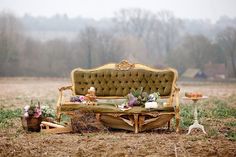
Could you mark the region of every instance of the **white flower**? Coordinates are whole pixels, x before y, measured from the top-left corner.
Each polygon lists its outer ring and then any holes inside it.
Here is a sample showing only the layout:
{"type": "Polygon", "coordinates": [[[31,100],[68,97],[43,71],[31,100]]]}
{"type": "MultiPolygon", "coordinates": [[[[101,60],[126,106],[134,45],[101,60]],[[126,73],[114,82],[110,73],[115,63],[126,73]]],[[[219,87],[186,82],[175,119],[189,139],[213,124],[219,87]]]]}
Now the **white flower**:
{"type": "Polygon", "coordinates": [[[28,112],[28,111],[30,107],[31,106],[27,105],[24,107],[24,111],[27,112],[28,112]]]}
{"type": "Polygon", "coordinates": [[[24,117],[29,117],[29,116],[28,112],[25,112],[24,115],[24,117]]]}

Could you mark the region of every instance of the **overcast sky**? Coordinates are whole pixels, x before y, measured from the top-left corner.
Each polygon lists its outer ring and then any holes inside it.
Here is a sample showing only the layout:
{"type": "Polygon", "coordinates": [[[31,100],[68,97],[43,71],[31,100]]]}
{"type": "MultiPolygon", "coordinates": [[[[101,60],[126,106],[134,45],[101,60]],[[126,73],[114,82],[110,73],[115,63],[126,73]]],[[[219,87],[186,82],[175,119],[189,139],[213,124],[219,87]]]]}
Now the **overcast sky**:
{"type": "Polygon", "coordinates": [[[11,11],[17,15],[22,16],[26,13],[35,16],[51,16],[57,14],[66,14],[70,17],[80,16],[84,17],[88,17],[98,19],[114,16],[114,13],[122,8],[137,8],[146,9],[151,11],[155,13],[161,10],[165,10],[172,11],[176,17],[184,18],[205,19],[209,19],[213,21],[217,20],[220,17],[226,15],[230,17],[236,17],[236,0],[0,0],[0,10],[11,11]]]}

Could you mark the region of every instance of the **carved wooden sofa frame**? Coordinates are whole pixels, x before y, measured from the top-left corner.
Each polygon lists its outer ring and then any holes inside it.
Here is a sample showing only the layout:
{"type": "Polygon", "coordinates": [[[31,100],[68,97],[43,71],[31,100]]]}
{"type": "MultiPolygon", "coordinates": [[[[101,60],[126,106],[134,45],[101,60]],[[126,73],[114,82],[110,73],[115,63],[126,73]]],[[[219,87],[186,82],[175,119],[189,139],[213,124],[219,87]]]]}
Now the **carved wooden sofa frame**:
{"type": "Polygon", "coordinates": [[[125,60],[117,64],[112,63],[93,69],[80,69],[82,68],[75,69],[71,72],[72,84],[71,86],[61,87],[59,90],[59,96],[57,104],[57,117],[60,122],[61,114],[66,114],[73,115],[75,110],[78,110],[86,112],[92,112],[97,114],[97,119],[106,126],[113,128],[123,129],[133,131],[136,133],[147,130],[159,127],[162,127],[167,124],[170,128],[170,120],[175,117],[176,123],[176,132],[179,132],[179,124],[180,120],[179,107],[179,89],[176,84],[178,74],[176,70],[171,68],[163,69],[156,69],[140,64],[132,64],[125,60]],[[116,103],[115,102],[129,93],[131,88],[137,89],[141,87],[145,88],[144,91],[148,93],[159,92],[161,99],[166,100],[166,106],[155,110],[150,110],[140,107],[135,107],[130,110],[122,111],[115,107],[116,103]],[[71,90],[73,95],[85,95],[91,86],[95,87],[98,100],[103,99],[112,100],[112,103],[100,104],[93,106],[86,104],[64,101],[64,96],[63,92],[66,90],[71,90]]]}

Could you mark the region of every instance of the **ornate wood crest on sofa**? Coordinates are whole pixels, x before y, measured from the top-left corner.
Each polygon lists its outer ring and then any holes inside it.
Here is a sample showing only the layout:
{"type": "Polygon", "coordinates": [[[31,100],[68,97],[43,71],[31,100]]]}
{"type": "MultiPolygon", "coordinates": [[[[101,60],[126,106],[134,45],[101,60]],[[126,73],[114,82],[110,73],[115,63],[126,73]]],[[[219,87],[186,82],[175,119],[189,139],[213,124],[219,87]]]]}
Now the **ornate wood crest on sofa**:
{"type": "Polygon", "coordinates": [[[132,64],[125,60],[117,64],[112,63],[93,69],[80,69],[82,68],[75,69],[71,72],[72,86],[63,87],[59,89],[60,94],[57,105],[57,116],[60,121],[61,114],[73,114],[74,110],[79,110],[87,112],[93,112],[98,114],[99,119],[104,125],[109,127],[134,131],[135,133],[159,127],[162,127],[167,124],[170,125],[170,121],[174,116],[176,120],[176,131],[179,132],[179,123],[180,119],[179,110],[179,89],[176,84],[178,75],[176,70],[171,68],[163,69],[156,69],[140,64],[132,64]],[[140,107],[133,107],[132,109],[125,111],[120,110],[117,106],[121,102],[115,101],[123,98],[129,93],[132,88],[137,89],[143,86],[143,90],[148,93],[159,92],[161,99],[166,100],[166,105],[156,109],[151,110],[140,107]],[[96,106],[87,105],[87,104],[63,101],[63,90],[71,90],[73,95],[85,95],[90,87],[95,87],[98,100],[104,99],[111,100],[106,103],[98,101],[96,106]]]}

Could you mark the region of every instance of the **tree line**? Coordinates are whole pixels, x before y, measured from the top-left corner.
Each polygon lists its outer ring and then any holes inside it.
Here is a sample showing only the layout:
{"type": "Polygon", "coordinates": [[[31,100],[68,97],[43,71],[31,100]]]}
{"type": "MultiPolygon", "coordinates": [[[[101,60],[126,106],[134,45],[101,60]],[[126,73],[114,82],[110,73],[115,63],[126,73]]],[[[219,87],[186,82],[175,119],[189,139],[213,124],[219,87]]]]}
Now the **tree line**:
{"type": "MultiPolygon", "coordinates": [[[[210,63],[218,63],[225,64],[228,77],[236,77],[236,22],[229,27],[225,26],[214,34],[208,35],[201,33],[192,33],[189,31],[190,27],[186,27],[186,20],[180,19],[176,17],[169,11],[163,11],[156,13],[140,9],[123,9],[115,14],[114,18],[110,19],[112,24],[108,27],[102,28],[95,25],[89,25],[84,27],[77,32],[76,37],[72,41],[65,38],[57,38],[45,41],[30,37],[26,35],[27,30],[21,19],[8,12],[0,12],[0,76],[54,76],[52,77],[64,76],[68,77],[72,69],[78,67],[87,68],[91,68],[111,62],[118,62],[125,59],[135,62],[142,63],[157,67],[162,66],[170,66],[176,68],[181,73],[188,68],[196,68],[203,69],[205,64],[210,63]]],[[[213,30],[217,26],[211,25],[213,30]]]]}

